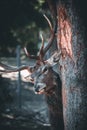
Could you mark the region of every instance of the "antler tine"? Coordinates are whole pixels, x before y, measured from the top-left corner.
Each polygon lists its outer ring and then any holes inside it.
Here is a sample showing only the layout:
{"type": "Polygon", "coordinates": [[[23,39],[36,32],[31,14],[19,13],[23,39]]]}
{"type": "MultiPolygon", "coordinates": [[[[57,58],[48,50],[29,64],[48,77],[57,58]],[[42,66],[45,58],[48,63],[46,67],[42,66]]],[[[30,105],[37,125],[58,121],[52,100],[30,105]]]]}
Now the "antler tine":
{"type": "Polygon", "coordinates": [[[44,39],[42,33],[40,35],[42,41],[42,45],[40,50],[43,50],[44,46],[44,39]]]}
{"type": "Polygon", "coordinates": [[[30,55],[26,48],[27,47],[24,47],[24,51],[27,56],[31,59],[36,59],[37,61],[38,57],[39,56],[31,55],[30,55]]]}
{"type": "Polygon", "coordinates": [[[0,69],[0,73],[1,72],[5,73],[3,72],[7,73],[16,72],[23,70],[29,70],[27,71],[31,72],[31,67],[27,66],[28,65],[23,65],[17,68],[18,67],[9,66],[4,64],[0,62],[0,65],[3,69],[4,67],[4,70],[0,69]]]}
{"type": "Polygon", "coordinates": [[[18,67],[19,68],[15,67],[6,65],[0,62],[0,65],[3,69],[4,67],[4,70],[0,69],[0,73],[1,72],[5,73],[3,72],[7,73],[16,72],[23,70],[25,70],[25,69],[29,71],[30,72],[31,72],[31,68],[29,66],[25,65],[18,67]]]}
{"type": "Polygon", "coordinates": [[[43,59],[43,55],[44,43],[44,39],[42,33],[40,35],[42,42],[42,44],[38,54],[40,60],[42,61],[43,59]]]}
{"type": "Polygon", "coordinates": [[[47,16],[45,14],[43,15],[44,17],[47,21],[49,25],[51,32],[53,32],[53,28],[51,23],[47,16]]]}
{"type": "Polygon", "coordinates": [[[48,23],[51,31],[51,36],[48,42],[48,45],[44,48],[43,52],[44,56],[45,54],[51,46],[53,42],[55,35],[55,31],[56,27],[54,30],[50,21],[44,13],[43,17],[44,16],[48,23]]]}

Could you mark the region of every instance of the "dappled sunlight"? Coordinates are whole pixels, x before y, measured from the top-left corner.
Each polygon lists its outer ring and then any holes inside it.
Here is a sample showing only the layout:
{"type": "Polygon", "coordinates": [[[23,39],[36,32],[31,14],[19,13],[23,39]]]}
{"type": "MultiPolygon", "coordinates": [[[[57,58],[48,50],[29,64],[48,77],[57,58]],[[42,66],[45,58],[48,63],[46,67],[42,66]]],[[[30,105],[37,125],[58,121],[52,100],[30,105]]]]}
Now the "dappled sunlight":
{"type": "Polygon", "coordinates": [[[15,79],[16,81],[18,76],[17,72],[13,73],[3,73],[2,76],[4,78],[8,78],[14,81],[15,79]]]}
{"type": "Polygon", "coordinates": [[[30,74],[28,70],[22,70],[21,73],[21,80],[25,82],[29,82],[29,76],[30,74]]]}
{"type": "MultiPolygon", "coordinates": [[[[19,73],[18,75],[19,72],[13,72],[9,73],[1,72],[0,74],[1,74],[3,78],[8,78],[12,80],[18,80],[18,77],[19,73]]],[[[20,73],[21,75],[21,80],[25,82],[29,82],[29,77],[30,73],[26,70],[22,70],[20,73]]],[[[1,66],[0,69],[0,70],[4,70],[1,66]]]]}

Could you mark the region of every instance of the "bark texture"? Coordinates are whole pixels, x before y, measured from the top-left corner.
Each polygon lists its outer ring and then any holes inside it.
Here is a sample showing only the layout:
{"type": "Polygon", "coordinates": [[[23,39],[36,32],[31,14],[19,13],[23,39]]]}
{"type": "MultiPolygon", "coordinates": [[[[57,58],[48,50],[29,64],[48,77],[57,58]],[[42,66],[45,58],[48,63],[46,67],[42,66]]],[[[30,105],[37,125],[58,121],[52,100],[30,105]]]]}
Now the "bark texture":
{"type": "Polygon", "coordinates": [[[62,88],[63,106],[63,112],[64,120],[65,130],[86,130],[87,128],[87,82],[86,77],[87,79],[87,71],[86,67],[87,65],[87,51],[85,37],[85,32],[82,22],[81,24],[81,19],[76,12],[75,6],[72,2],[68,2],[68,0],[65,2],[66,1],[61,1],[57,3],[57,8],[58,22],[57,41],[58,49],[60,49],[62,54],[59,63],[59,69],[61,73],[62,84],[62,88]]]}

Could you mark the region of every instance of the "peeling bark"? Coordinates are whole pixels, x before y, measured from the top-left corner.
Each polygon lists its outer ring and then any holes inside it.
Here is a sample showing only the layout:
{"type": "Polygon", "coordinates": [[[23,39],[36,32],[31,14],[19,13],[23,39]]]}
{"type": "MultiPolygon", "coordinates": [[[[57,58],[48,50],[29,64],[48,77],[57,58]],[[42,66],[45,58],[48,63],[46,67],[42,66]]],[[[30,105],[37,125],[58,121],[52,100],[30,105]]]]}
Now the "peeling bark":
{"type": "Polygon", "coordinates": [[[61,50],[63,58],[64,57],[67,55],[68,55],[72,58],[73,58],[72,47],[72,28],[69,17],[68,16],[66,9],[63,5],[59,5],[57,9],[58,15],[58,31],[57,36],[59,49],[61,50]]]}

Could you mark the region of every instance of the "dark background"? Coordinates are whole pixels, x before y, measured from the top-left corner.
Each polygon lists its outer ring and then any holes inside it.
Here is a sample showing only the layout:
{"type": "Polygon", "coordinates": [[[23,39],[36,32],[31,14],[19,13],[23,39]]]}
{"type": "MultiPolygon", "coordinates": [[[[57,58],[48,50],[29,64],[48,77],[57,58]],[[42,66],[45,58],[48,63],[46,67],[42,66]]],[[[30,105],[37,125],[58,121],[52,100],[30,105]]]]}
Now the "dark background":
{"type": "Polygon", "coordinates": [[[44,0],[43,2],[36,0],[28,1],[30,0],[1,0],[0,3],[0,56],[14,56],[15,54],[15,49],[18,44],[22,46],[23,48],[27,43],[30,48],[34,48],[29,50],[32,52],[33,49],[34,54],[37,50],[37,46],[39,39],[39,30],[43,30],[45,29],[47,25],[45,19],[43,17],[42,12],[42,8],[44,8],[48,5],[44,4],[44,0]]]}
{"type": "MultiPolygon", "coordinates": [[[[19,44],[23,47],[27,44],[30,49],[30,52],[36,53],[37,51],[37,45],[40,39],[39,36],[39,31],[41,30],[45,31],[45,30],[48,26],[46,20],[44,19],[42,14],[45,12],[45,13],[49,15],[48,8],[48,6],[45,0],[31,0],[33,1],[25,0],[0,0],[0,56],[15,56],[15,49],[18,44],[19,44]]],[[[75,8],[78,13],[78,14],[81,18],[86,30],[87,30],[87,6],[86,1],[78,0],[71,0],[73,8],[75,8]]]]}

